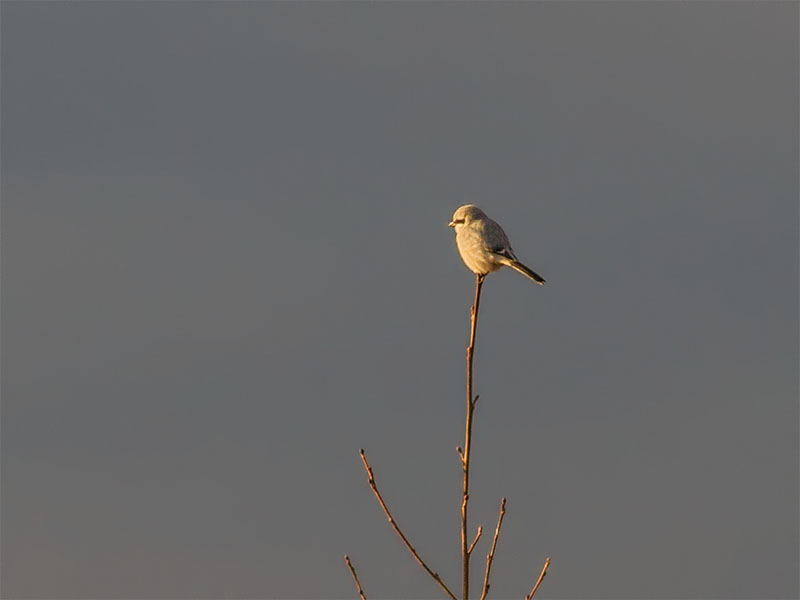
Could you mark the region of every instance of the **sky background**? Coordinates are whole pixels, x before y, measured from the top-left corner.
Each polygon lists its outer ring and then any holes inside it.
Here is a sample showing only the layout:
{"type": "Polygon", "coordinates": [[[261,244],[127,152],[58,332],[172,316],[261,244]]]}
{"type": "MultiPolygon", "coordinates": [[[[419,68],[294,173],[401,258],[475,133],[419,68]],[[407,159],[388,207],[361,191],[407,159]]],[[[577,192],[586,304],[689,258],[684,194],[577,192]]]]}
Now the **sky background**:
{"type": "MultiPolygon", "coordinates": [[[[369,598],[439,598],[441,592],[401,546],[368,487],[357,450],[365,447],[389,506],[417,548],[455,591],[459,585],[460,469],[455,447],[463,442],[464,351],[474,279],[459,260],[447,222],[460,204],[476,203],[505,227],[520,258],[549,280],[543,288],[510,271],[491,275],[485,284],[475,363],[476,394],[470,528],[494,529],[501,495],[509,502],[493,570],[492,598],[523,598],[549,554],[553,564],[537,598],[794,598],[798,597],[798,9],[797,2],[232,3],[2,2],[2,18],[2,592],[3,598],[355,598],[342,556],[351,555],[369,598]]],[[[491,536],[485,536],[474,558],[476,587],[491,536]]]]}

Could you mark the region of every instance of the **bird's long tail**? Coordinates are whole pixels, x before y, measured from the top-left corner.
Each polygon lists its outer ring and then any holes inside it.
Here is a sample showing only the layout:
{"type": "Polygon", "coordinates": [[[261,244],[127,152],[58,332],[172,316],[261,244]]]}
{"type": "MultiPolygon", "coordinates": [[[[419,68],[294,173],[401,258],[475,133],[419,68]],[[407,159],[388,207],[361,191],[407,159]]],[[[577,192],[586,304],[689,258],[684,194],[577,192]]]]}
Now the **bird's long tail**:
{"type": "Polygon", "coordinates": [[[545,284],[545,279],[529,268],[520,262],[503,256],[501,256],[500,260],[504,265],[509,267],[529,278],[540,285],[545,284]]]}

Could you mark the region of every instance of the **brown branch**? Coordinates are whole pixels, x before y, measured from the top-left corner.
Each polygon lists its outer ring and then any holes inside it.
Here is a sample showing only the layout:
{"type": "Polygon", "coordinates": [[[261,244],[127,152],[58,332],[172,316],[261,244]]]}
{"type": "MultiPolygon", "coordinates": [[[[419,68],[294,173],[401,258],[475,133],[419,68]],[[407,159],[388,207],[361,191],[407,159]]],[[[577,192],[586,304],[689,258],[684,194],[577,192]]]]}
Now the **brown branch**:
{"type": "Polygon", "coordinates": [[[360,583],[354,567],[353,566],[348,555],[345,555],[344,558],[346,563],[350,570],[359,594],[361,600],[367,600],[360,583]]]}
{"type": "Polygon", "coordinates": [[[376,485],[372,469],[366,459],[365,451],[361,448],[360,455],[368,475],[368,482],[379,502],[392,526],[410,552],[417,561],[439,585],[447,594],[453,600],[457,600],[456,596],[449,589],[437,573],[430,569],[419,555],[403,533],[396,522],[383,499],[376,485]]]}
{"type": "Polygon", "coordinates": [[[470,554],[472,553],[474,548],[481,536],[483,531],[482,526],[479,526],[475,538],[469,547],[468,552],[470,554]]]}
{"type": "Polygon", "coordinates": [[[481,600],[485,600],[487,596],[490,586],[490,573],[498,539],[505,512],[506,498],[504,497],[501,502],[500,512],[496,529],[490,551],[487,556],[487,561],[483,589],[481,600]]]}
{"type": "Polygon", "coordinates": [[[537,581],[534,586],[529,595],[526,596],[526,600],[532,600],[538,588],[545,576],[549,567],[550,563],[550,557],[547,557],[545,563],[537,581]]]}
{"type": "Polygon", "coordinates": [[[477,402],[477,396],[473,400],[472,386],[473,360],[481,290],[484,279],[484,275],[476,275],[476,286],[474,303],[471,310],[471,318],[470,341],[466,351],[467,374],[466,391],[466,412],[465,439],[462,464],[463,470],[463,493],[461,514],[462,518],[461,529],[462,553],[462,570],[463,600],[469,600],[470,554],[467,537],[469,489],[469,473],[471,441],[471,434],[474,408],[477,402]]]}

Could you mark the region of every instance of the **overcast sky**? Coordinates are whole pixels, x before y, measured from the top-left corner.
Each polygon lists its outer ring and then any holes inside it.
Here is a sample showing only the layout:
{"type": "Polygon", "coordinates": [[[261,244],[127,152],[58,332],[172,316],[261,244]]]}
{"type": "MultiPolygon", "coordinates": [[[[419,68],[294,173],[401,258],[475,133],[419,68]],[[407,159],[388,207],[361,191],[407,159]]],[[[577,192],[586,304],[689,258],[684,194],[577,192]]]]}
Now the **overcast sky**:
{"type": "MultiPolygon", "coordinates": [[[[549,554],[553,565],[536,598],[794,598],[798,597],[798,2],[239,2],[2,2],[2,17],[2,592],[3,598],[354,598],[355,590],[341,556],[351,554],[369,598],[439,598],[440,590],[404,550],[369,490],[357,450],[365,447],[388,503],[418,550],[454,589],[459,589],[460,467],[455,447],[463,442],[464,354],[474,279],[459,260],[447,222],[456,206],[474,202],[505,226],[519,257],[549,281],[543,288],[510,271],[489,276],[484,289],[476,358],[471,528],[493,529],[501,495],[509,502],[493,570],[492,599],[524,597],[549,554]]],[[[489,535],[475,550],[475,579],[481,576],[489,535]]]]}

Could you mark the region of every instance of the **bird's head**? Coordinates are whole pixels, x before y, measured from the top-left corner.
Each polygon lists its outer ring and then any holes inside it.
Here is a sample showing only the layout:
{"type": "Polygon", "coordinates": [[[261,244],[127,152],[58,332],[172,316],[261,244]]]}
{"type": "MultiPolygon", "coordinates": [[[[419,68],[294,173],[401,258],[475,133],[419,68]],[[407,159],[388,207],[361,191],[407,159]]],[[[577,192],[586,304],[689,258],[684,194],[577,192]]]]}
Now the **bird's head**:
{"type": "Polygon", "coordinates": [[[473,221],[480,219],[486,218],[485,213],[475,205],[468,204],[459,207],[454,213],[451,222],[447,225],[456,229],[462,225],[467,225],[473,221]]]}

